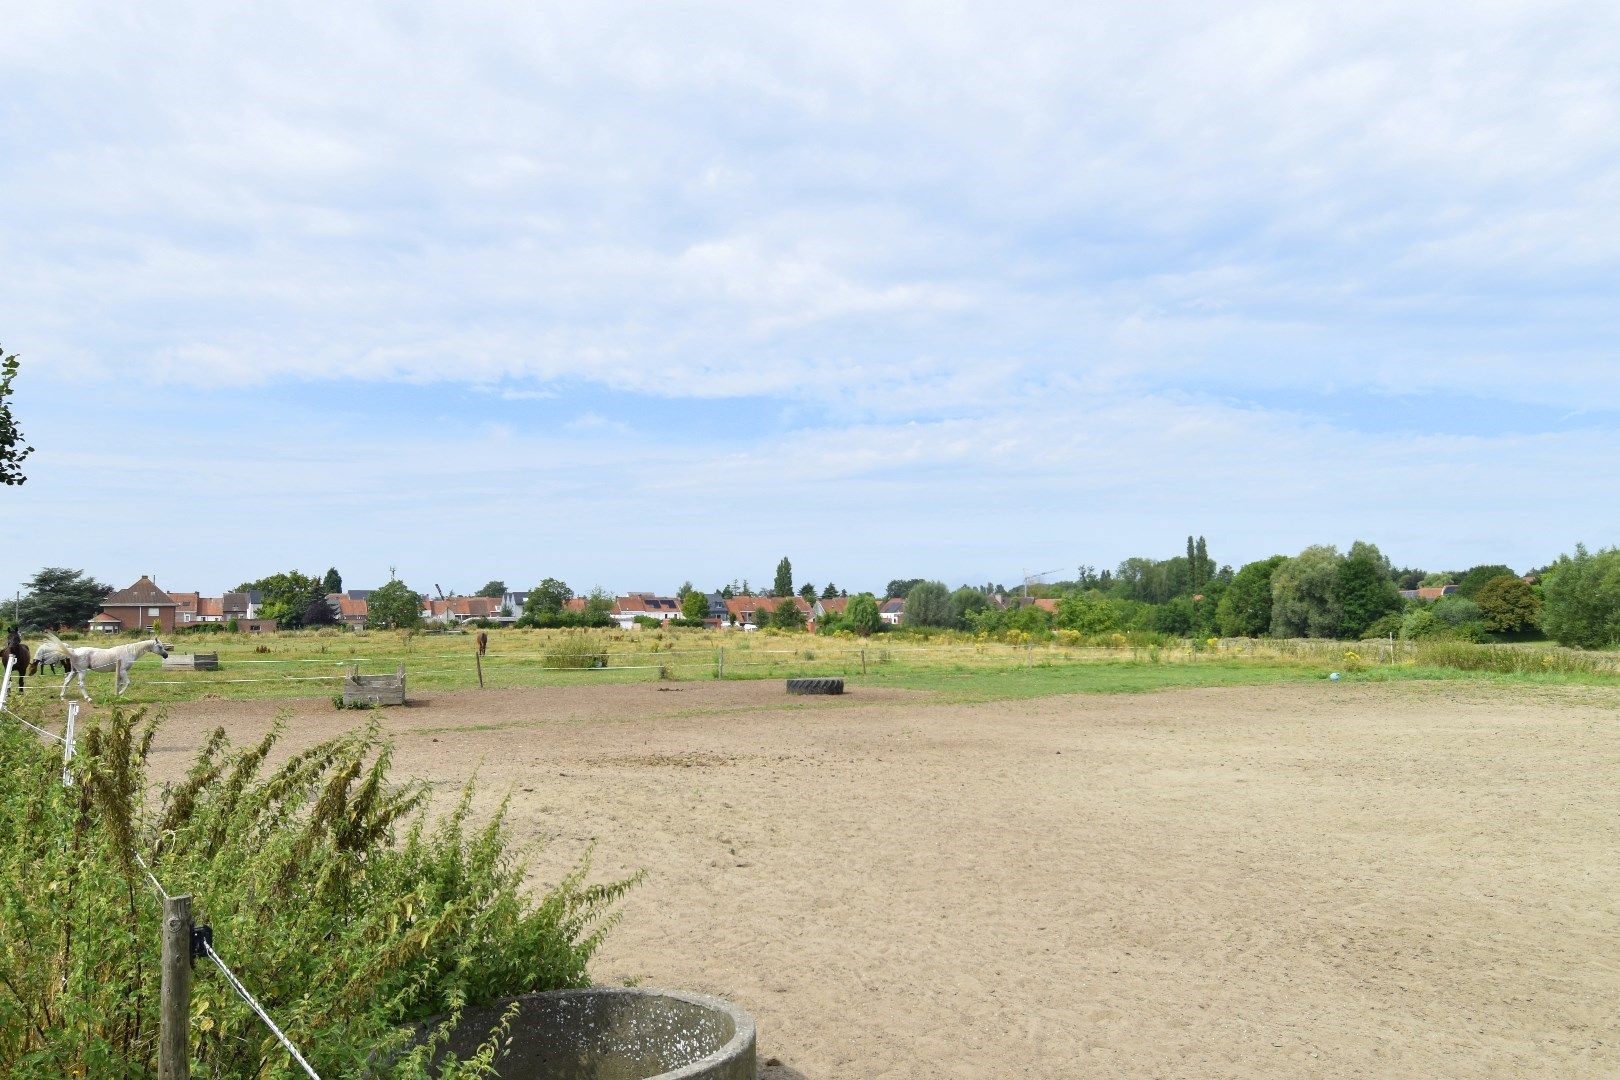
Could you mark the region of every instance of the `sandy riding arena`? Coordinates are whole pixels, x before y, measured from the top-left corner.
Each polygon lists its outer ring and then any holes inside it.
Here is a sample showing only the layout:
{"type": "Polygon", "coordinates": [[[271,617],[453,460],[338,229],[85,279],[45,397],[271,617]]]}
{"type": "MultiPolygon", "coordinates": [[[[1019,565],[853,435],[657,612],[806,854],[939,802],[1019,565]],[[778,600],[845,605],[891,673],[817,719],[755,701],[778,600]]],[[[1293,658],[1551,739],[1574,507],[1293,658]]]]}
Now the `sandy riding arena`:
{"type": "MultiPolygon", "coordinates": [[[[1580,688],[1502,690],[1468,682],[1292,685],[938,705],[928,693],[861,689],[842,699],[787,699],[778,683],[704,683],[433,693],[379,716],[397,739],[399,771],[441,781],[446,800],[476,770],[489,802],[511,789],[516,833],[542,842],[535,879],[552,880],[594,839],[600,876],[649,869],[593,968],[598,981],[700,989],[735,1000],[759,1018],[762,1077],[798,1077],[1617,1076],[1620,1065],[1620,694],[1580,688]]],[[[210,701],[175,706],[153,760],[159,775],[174,776],[215,722],[243,741],[291,704],[293,747],[353,725],[358,716],[315,698],[291,703],[210,701]]]]}

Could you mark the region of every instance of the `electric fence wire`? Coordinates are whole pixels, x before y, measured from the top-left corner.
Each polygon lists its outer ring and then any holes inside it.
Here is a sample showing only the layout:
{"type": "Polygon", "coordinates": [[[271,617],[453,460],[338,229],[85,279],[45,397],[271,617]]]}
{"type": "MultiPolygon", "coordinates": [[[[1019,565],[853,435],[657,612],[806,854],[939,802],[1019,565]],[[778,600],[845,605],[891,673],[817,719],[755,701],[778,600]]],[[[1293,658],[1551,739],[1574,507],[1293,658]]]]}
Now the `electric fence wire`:
{"type": "Polygon", "coordinates": [[[4,713],[35,732],[65,746],[67,741],[64,737],[37,726],[8,709],[0,707],[0,712],[4,713]]]}
{"type": "Polygon", "coordinates": [[[205,941],[202,946],[206,954],[216,964],[231,986],[249,1007],[255,1012],[312,1080],[320,1080],[319,1076],[285,1034],[275,1023],[252,995],[214,950],[211,943],[205,941]]]}

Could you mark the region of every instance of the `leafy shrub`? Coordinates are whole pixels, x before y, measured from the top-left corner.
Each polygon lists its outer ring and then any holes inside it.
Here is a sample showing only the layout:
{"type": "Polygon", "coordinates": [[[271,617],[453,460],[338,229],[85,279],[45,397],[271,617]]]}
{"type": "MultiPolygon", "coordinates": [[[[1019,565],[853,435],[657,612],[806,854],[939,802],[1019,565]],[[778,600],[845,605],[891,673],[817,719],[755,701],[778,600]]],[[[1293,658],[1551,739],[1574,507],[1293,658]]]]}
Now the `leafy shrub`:
{"type": "MultiPolygon", "coordinates": [[[[217,950],[324,1075],[426,1076],[426,1050],[406,1051],[417,1021],[508,994],[587,985],[586,964],[616,917],[611,909],[636,879],[586,887],[584,862],[535,903],[521,891],[526,867],[510,850],[503,808],[486,826],[469,832],[471,784],[451,812],[433,825],[425,813],[426,785],[389,780],[390,749],[373,725],[298,753],[273,771],[264,765],[282,731],[280,723],[257,745],[233,750],[220,729],[207,741],[187,775],[151,807],[146,762],[156,726],[115,709],[109,720],[88,730],[74,764],[75,786],[62,786],[60,752],[13,723],[0,724],[0,955],[6,956],[0,988],[0,1075],[131,1077],[156,1075],[161,906],[135,859],[138,852],[171,894],[194,894],[196,919],[212,924],[217,950]]],[[[281,1075],[287,1055],[210,967],[199,965],[193,985],[190,1032],[194,1074],[235,1077],[281,1075]]],[[[477,1064],[452,1075],[488,1075],[477,1064]]]]}
{"type": "Polygon", "coordinates": [[[588,669],[606,666],[606,656],[587,633],[566,633],[555,639],[542,659],[542,666],[551,669],[588,669]]]}
{"type": "Polygon", "coordinates": [[[1562,645],[1586,648],[1601,648],[1620,644],[1620,549],[1613,548],[1591,553],[1578,544],[1574,556],[1563,556],[1548,570],[1543,585],[1542,627],[1548,636],[1562,645]]]}
{"type": "Polygon", "coordinates": [[[1401,613],[1392,612],[1381,617],[1365,629],[1361,635],[1363,639],[1380,638],[1388,637],[1392,634],[1401,635],[1403,629],[1404,617],[1401,613]]]}

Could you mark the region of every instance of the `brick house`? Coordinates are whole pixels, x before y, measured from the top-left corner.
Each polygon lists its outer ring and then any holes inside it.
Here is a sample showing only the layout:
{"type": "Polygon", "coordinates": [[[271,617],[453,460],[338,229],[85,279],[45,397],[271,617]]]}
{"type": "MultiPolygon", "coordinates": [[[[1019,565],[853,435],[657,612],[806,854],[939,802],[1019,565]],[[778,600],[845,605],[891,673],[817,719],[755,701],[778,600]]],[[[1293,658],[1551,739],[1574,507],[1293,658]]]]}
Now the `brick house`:
{"type": "Polygon", "coordinates": [[[196,623],[201,596],[195,592],[171,592],[167,594],[173,599],[176,605],[175,622],[177,626],[182,627],[196,623]]]}
{"type": "MultiPolygon", "coordinates": [[[[175,630],[177,605],[173,597],[156,586],[149,576],[143,575],[137,582],[127,588],[115,591],[103,600],[100,615],[117,622],[117,629],[124,631],[146,630],[156,623],[160,633],[171,633],[175,630]]],[[[96,629],[111,628],[111,624],[104,619],[96,629]]]]}

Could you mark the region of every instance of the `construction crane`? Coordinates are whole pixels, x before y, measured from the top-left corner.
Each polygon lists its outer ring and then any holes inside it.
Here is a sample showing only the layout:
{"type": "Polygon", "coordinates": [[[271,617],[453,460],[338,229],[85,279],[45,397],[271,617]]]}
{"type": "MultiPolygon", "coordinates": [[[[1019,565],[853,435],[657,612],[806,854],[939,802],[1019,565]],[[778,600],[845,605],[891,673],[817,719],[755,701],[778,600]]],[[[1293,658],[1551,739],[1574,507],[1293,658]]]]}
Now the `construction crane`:
{"type": "Polygon", "coordinates": [[[1032,574],[1026,570],[1023,574],[1023,599],[1029,600],[1029,586],[1033,581],[1051,574],[1062,572],[1066,568],[1054,568],[1049,570],[1037,572],[1032,574]]]}

